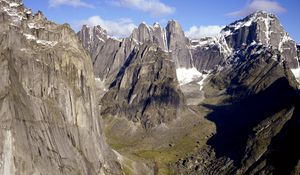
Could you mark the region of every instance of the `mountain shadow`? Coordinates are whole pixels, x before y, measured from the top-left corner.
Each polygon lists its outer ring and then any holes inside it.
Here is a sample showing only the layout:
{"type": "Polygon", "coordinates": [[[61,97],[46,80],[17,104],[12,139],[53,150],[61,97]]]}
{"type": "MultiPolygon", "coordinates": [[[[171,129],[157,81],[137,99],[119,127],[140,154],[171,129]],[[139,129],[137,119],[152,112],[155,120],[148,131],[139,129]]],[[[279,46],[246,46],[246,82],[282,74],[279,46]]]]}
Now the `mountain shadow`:
{"type": "MultiPolygon", "coordinates": [[[[264,164],[265,160],[265,167],[272,167],[272,171],[276,174],[280,174],[284,175],[289,174],[294,174],[294,168],[296,167],[297,163],[300,158],[300,151],[299,153],[300,143],[298,139],[300,132],[300,98],[298,94],[295,105],[295,109],[292,117],[283,127],[279,134],[276,135],[272,140],[269,146],[268,145],[268,150],[266,154],[259,159],[255,164],[250,167],[246,173],[247,174],[254,169],[260,165],[258,164],[264,164]]],[[[264,167],[260,172],[265,169],[264,167]]]]}
{"type": "MultiPolygon", "coordinates": [[[[282,77],[273,82],[269,87],[259,93],[248,96],[238,101],[229,104],[216,106],[206,104],[204,105],[214,111],[208,115],[207,118],[215,123],[217,128],[217,133],[208,141],[208,145],[213,147],[218,157],[226,156],[233,160],[235,165],[238,165],[244,156],[248,138],[249,135],[253,134],[253,128],[259,124],[262,121],[287,108],[295,107],[295,105],[299,99],[299,94],[289,83],[288,78],[282,77]]],[[[280,147],[282,143],[280,142],[274,142],[274,147],[280,147]]],[[[277,140],[289,140],[292,142],[294,140],[284,137],[277,140]]],[[[298,159],[288,164],[296,165],[298,159]]],[[[284,156],[286,155],[276,154],[274,152],[274,156],[284,156]]],[[[296,112],[294,115],[299,115],[298,108],[296,112]]],[[[299,133],[299,129],[294,128],[295,131],[299,133]]],[[[287,132],[293,132],[293,129],[286,131],[287,132]]],[[[285,135],[284,132],[280,133],[285,135]]]]}

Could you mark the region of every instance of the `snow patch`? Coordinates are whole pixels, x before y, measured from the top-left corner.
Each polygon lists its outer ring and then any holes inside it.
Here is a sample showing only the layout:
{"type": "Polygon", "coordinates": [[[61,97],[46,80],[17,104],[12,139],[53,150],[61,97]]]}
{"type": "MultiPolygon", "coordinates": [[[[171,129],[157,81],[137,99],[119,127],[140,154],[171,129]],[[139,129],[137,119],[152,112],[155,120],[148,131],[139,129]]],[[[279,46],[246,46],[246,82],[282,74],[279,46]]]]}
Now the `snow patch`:
{"type": "Polygon", "coordinates": [[[191,69],[183,68],[179,68],[177,69],[176,70],[177,79],[178,79],[180,85],[184,85],[189,83],[201,77],[202,76],[202,72],[201,74],[196,68],[189,68],[191,69]]]}
{"type": "Polygon", "coordinates": [[[202,47],[206,49],[209,49],[209,46],[213,46],[215,45],[219,48],[221,53],[224,54],[225,58],[232,54],[232,49],[230,49],[227,43],[223,34],[220,34],[214,37],[210,37],[204,38],[197,40],[191,40],[191,45],[192,49],[195,49],[199,47],[202,47]]]}
{"type": "Polygon", "coordinates": [[[52,47],[56,45],[58,42],[54,41],[38,40],[36,42],[39,44],[52,46],[52,47]]]}
{"type": "Polygon", "coordinates": [[[98,40],[102,42],[105,42],[105,40],[101,38],[97,35],[98,40]]]}
{"type": "Polygon", "coordinates": [[[108,36],[108,38],[119,42],[123,42],[123,39],[122,38],[118,38],[114,36],[108,36]]]}
{"type": "Polygon", "coordinates": [[[204,74],[203,73],[202,78],[197,84],[201,85],[200,86],[200,92],[203,88],[204,82],[207,78],[209,75],[210,74],[204,74]]]}
{"type": "Polygon", "coordinates": [[[8,5],[11,7],[19,7],[21,5],[18,3],[13,2],[8,5]]]}
{"type": "Polygon", "coordinates": [[[49,46],[53,47],[54,46],[59,42],[55,41],[51,41],[43,40],[39,40],[34,36],[30,34],[23,34],[28,40],[32,40],[36,41],[37,44],[40,44],[49,46]]]}
{"type": "Polygon", "coordinates": [[[266,45],[269,46],[270,38],[270,33],[271,35],[270,28],[270,24],[271,18],[270,20],[269,14],[266,19],[264,21],[266,29],[265,33],[266,37],[266,45]]]}
{"type": "Polygon", "coordinates": [[[293,41],[293,39],[286,33],[285,33],[280,42],[278,48],[279,46],[279,51],[282,52],[284,51],[283,45],[285,45],[283,44],[289,41],[293,41]]]}
{"type": "Polygon", "coordinates": [[[29,23],[27,24],[30,29],[40,29],[45,28],[41,25],[33,22],[31,23],[29,23]]]}
{"type": "Polygon", "coordinates": [[[25,37],[29,40],[36,40],[36,37],[30,34],[24,34],[25,37]]]}
{"type": "Polygon", "coordinates": [[[295,77],[298,83],[300,83],[300,67],[299,67],[295,69],[291,69],[291,70],[295,77]]]}

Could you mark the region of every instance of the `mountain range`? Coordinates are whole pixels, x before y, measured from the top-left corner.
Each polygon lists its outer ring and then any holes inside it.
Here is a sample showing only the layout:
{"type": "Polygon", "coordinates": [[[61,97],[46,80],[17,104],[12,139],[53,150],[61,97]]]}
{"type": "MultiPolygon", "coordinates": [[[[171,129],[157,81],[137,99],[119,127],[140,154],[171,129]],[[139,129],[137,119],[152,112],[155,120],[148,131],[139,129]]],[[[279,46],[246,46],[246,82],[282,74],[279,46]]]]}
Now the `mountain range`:
{"type": "Polygon", "coordinates": [[[117,38],[108,35],[106,30],[100,26],[84,26],[76,34],[67,23],[60,25],[50,21],[40,11],[34,14],[19,0],[0,0],[0,68],[1,75],[0,82],[0,174],[137,174],[221,174],[300,174],[300,145],[297,139],[300,133],[300,47],[287,33],[276,16],[263,11],[259,11],[224,27],[217,36],[198,39],[187,38],[178,21],[170,20],[165,28],[156,23],[149,25],[143,22],[126,38],[117,38]]]}

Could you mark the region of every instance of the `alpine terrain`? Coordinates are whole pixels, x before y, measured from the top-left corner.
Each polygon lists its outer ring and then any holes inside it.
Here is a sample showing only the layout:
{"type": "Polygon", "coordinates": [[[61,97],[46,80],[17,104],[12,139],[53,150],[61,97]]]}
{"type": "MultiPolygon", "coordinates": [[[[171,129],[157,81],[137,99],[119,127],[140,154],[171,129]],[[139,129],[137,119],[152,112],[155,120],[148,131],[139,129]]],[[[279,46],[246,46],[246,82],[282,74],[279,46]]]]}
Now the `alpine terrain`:
{"type": "Polygon", "coordinates": [[[164,28],[157,23],[150,25],[143,22],[126,38],[114,38],[101,26],[92,26],[84,25],[76,34],[67,23],[60,25],[50,21],[39,11],[35,14],[23,5],[22,0],[0,0],[0,143],[0,174],[43,174],[47,175],[70,174],[94,175],[98,174],[117,175],[165,175],[169,174],[214,175],[250,175],[254,174],[295,175],[300,174],[300,144],[298,140],[300,133],[300,47],[287,33],[276,16],[263,11],[259,11],[224,27],[217,36],[194,39],[187,38],[181,26],[176,20],[170,20],[164,28]]]}

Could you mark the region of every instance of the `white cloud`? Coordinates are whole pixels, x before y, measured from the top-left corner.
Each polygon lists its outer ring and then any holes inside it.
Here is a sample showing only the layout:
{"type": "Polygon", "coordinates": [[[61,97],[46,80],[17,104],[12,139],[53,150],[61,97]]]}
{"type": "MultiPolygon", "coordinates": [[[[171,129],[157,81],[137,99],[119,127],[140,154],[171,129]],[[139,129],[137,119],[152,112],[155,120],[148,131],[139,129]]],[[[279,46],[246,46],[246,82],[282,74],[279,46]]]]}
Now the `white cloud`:
{"type": "Polygon", "coordinates": [[[208,26],[202,26],[196,27],[198,26],[193,26],[187,31],[185,33],[186,36],[192,39],[197,39],[205,37],[214,36],[215,36],[220,33],[220,32],[223,27],[221,26],[215,25],[212,25],[208,26]]]}
{"type": "Polygon", "coordinates": [[[130,35],[132,33],[133,29],[137,27],[133,22],[131,19],[125,18],[120,19],[116,20],[106,20],[102,18],[99,16],[93,16],[85,20],[79,21],[78,25],[82,26],[83,25],[94,26],[99,25],[106,30],[109,35],[112,36],[120,38],[126,37],[130,35]]]}
{"type": "Polygon", "coordinates": [[[156,16],[160,16],[167,15],[171,14],[175,12],[175,8],[173,7],[171,7],[163,3],[158,0],[116,0],[112,2],[114,4],[121,7],[125,7],[129,8],[136,9],[146,12],[151,13],[151,15],[156,16]]]}
{"type": "Polygon", "coordinates": [[[85,2],[84,2],[80,0],[49,0],[49,6],[52,7],[57,7],[62,5],[66,5],[76,7],[84,7],[93,8],[94,6],[85,2]]]}
{"type": "Polygon", "coordinates": [[[261,11],[262,10],[271,13],[281,13],[286,11],[287,10],[278,3],[278,2],[271,0],[251,0],[250,3],[248,3],[244,9],[238,11],[232,12],[227,15],[232,16],[246,16],[257,11],[261,11]]]}

